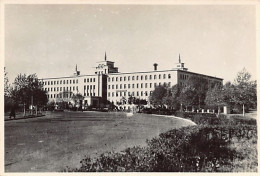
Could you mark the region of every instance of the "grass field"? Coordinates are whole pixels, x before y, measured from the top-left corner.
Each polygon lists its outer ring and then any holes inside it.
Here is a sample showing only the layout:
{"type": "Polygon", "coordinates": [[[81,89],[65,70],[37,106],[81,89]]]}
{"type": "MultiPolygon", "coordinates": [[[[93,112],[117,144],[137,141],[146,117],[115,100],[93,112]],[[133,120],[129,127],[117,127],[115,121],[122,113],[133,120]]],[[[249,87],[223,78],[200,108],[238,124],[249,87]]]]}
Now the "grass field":
{"type": "Polygon", "coordinates": [[[79,161],[86,155],[94,157],[107,151],[113,151],[118,152],[128,147],[137,146],[146,146],[146,139],[150,139],[173,128],[177,128],[193,124],[191,122],[177,118],[173,118],[143,114],[136,114],[132,117],[128,117],[123,113],[79,112],[55,112],[49,113],[45,116],[32,119],[24,119],[5,122],[5,172],[58,172],[63,170],[66,166],[74,168],[80,166],[79,161]]]}

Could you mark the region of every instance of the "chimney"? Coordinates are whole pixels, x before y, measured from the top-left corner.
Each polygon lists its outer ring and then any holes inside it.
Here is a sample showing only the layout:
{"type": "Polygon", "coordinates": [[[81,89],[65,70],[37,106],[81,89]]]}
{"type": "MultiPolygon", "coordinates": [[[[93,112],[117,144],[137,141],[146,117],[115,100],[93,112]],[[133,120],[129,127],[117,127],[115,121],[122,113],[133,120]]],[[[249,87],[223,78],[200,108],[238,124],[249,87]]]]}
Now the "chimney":
{"type": "Polygon", "coordinates": [[[154,71],[157,71],[157,68],[158,64],[156,63],[153,64],[154,68],[154,71]]]}

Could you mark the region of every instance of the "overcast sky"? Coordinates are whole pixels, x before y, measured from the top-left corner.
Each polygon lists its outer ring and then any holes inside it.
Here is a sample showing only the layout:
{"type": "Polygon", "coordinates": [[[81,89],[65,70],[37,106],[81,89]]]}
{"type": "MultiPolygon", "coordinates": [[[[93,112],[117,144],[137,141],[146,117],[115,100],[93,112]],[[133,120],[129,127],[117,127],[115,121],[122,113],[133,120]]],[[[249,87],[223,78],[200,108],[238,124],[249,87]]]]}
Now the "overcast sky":
{"type": "Polygon", "coordinates": [[[153,70],[153,63],[158,63],[158,70],[173,69],[179,55],[190,71],[223,78],[224,82],[233,80],[238,72],[245,67],[256,80],[255,7],[247,5],[228,5],[224,6],[218,5],[205,6],[193,5],[95,5],[6,5],[5,12],[5,64],[11,83],[18,73],[37,74],[39,78],[66,76],[72,76],[76,63],[82,74],[93,74],[96,62],[103,60],[106,50],[108,60],[114,61],[120,72],[148,71],[153,70]]]}

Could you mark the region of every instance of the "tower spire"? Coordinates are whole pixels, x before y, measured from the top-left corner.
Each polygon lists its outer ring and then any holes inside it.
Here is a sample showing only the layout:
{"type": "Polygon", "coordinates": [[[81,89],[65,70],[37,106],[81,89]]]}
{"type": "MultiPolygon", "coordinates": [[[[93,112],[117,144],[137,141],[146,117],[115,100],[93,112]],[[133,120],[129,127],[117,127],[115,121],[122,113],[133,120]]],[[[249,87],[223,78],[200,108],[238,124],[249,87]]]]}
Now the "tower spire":
{"type": "Polygon", "coordinates": [[[105,53],[105,62],[106,60],[106,51],[105,53]]]}
{"type": "Polygon", "coordinates": [[[179,63],[181,63],[180,53],[179,56],[179,63]]]}

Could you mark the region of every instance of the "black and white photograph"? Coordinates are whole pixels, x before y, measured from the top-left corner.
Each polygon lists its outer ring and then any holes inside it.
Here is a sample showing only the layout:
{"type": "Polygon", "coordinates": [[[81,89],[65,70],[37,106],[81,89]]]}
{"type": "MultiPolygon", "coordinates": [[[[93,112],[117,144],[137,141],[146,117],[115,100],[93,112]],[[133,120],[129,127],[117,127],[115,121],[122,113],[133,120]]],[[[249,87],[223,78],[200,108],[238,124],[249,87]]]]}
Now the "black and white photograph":
{"type": "Polygon", "coordinates": [[[14,173],[64,173],[123,172],[138,173],[142,172],[173,173],[249,173],[254,176],[258,174],[257,95],[257,45],[257,28],[259,21],[257,17],[259,1],[232,1],[215,4],[204,1],[204,3],[172,1],[90,1],[61,2],[1,1],[1,66],[3,74],[2,109],[3,114],[1,140],[3,154],[1,158],[2,175],[14,173]]]}

